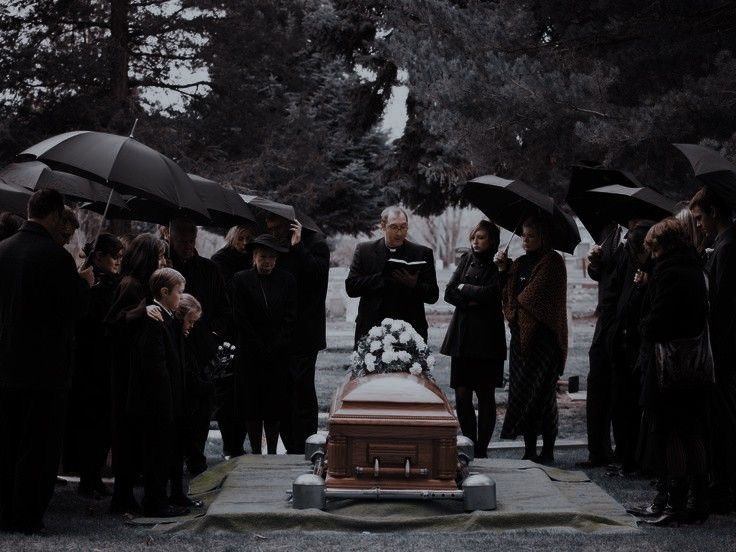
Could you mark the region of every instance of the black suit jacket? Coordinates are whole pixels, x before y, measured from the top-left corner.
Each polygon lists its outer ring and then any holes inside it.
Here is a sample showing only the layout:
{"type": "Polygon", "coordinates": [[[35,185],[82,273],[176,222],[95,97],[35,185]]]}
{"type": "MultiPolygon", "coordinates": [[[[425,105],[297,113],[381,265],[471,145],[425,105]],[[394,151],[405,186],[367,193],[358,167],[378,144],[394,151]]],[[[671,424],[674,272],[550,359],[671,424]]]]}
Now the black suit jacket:
{"type": "Polygon", "coordinates": [[[180,326],[162,309],[163,322],[156,321],[146,316],[139,321],[138,331],[134,341],[133,357],[128,396],[128,413],[132,416],[150,418],[158,422],[170,423],[183,416],[184,374],[182,336],[176,333],[180,326]]]}
{"type": "Polygon", "coordinates": [[[280,256],[278,262],[279,268],[292,274],[296,280],[298,301],[297,319],[296,324],[297,330],[294,336],[293,352],[297,354],[313,353],[326,348],[326,325],[325,302],[328,288],[330,255],[329,247],[320,235],[312,233],[304,233],[301,242],[290,248],[289,252],[280,256]]]}
{"type": "Polygon", "coordinates": [[[296,282],[293,276],[287,272],[277,268],[267,277],[268,281],[262,289],[258,274],[255,268],[237,273],[233,278],[233,288],[232,293],[235,325],[238,333],[238,364],[243,365],[252,362],[270,361],[287,357],[292,351],[297,313],[297,301],[296,282]]]}
{"type": "Polygon", "coordinates": [[[384,318],[390,315],[408,321],[426,340],[428,327],[423,303],[432,304],[438,300],[439,293],[432,250],[427,247],[405,241],[401,252],[403,259],[409,262],[423,260],[427,263],[419,273],[417,285],[412,289],[406,288],[384,276],[384,265],[389,254],[383,238],[374,241],[359,243],[356,249],[345,284],[348,297],[361,297],[356,322],[355,343],[384,318]]]}
{"type": "Polygon", "coordinates": [[[0,387],[57,389],[68,387],[70,383],[75,322],[86,312],[89,292],[89,286],[79,275],[72,256],[56,242],[43,226],[29,221],[14,235],[0,243],[0,387]]]}
{"type": "Polygon", "coordinates": [[[731,378],[736,377],[736,226],[732,226],[716,238],[714,248],[707,261],[706,268],[709,278],[710,290],[710,331],[717,378],[726,377],[731,378]]]}
{"type": "Polygon", "coordinates": [[[504,319],[502,309],[501,289],[498,271],[490,256],[486,259],[478,259],[471,253],[467,253],[461,259],[445,290],[445,301],[455,306],[455,310],[447,331],[441,350],[443,354],[456,357],[483,359],[502,360],[506,358],[506,345],[504,319]],[[472,263],[479,263],[479,272],[477,278],[471,278],[468,273],[472,263]],[[458,289],[462,283],[464,288],[458,289]]]}

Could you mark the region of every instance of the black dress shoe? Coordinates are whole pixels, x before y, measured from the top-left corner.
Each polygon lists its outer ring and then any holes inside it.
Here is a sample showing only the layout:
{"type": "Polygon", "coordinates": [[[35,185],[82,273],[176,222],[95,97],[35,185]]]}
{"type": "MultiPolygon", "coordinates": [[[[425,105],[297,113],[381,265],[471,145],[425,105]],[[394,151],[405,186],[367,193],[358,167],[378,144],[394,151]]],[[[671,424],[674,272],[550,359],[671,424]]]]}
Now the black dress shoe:
{"type": "Polygon", "coordinates": [[[188,508],[199,508],[203,507],[204,503],[199,500],[191,499],[186,496],[174,496],[169,499],[169,504],[173,506],[188,508]]]}
{"type": "Polygon", "coordinates": [[[179,517],[187,515],[191,512],[188,508],[177,506],[168,505],[160,508],[148,510],[144,510],[144,517],[157,518],[166,518],[179,517]]]}
{"type": "Polygon", "coordinates": [[[585,469],[589,469],[594,468],[603,467],[608,465],[608,461],[601,459],[590,458],[590,459],[584,461],[576,462],[575,466],[579,468],[585,469]]]}
{"type": "Polygon", "coordinates": [[[140,505],[134,500],[124,501],[115,501],[114,498],[111,502],[109,510],[111,514],[125,514],[138,515],[142,513],[142,509],[140,505]]]}
{"type": "Polygon", "coordinates": [[[642,519],[642,522],[652,526],[663,527],[676,527],[687,522],[687,518],[684,511],[675,511],[666,509],[658,518],[642,519]]]}
{"type": "Polygon", "coordinates": [[[648,506],[644,507],[636,507],[627,509],[627,514],[628,513],[641,518],[653,518],[660,517],[664,510],[664,505],[653,503],[648,506]]]}
{"type": "Polygon", "coordinates": [[[538,455],[530,459],[534,462],[546,466],[550,466],[554,464],[554,453],[543,453],[538,455]]]}

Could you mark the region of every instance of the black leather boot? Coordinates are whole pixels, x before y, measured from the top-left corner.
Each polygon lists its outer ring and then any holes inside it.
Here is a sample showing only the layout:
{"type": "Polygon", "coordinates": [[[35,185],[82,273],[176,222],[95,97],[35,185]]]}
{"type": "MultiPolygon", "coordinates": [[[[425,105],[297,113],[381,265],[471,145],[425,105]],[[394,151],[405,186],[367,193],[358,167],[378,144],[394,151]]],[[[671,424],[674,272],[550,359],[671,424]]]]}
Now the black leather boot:
{"type": "Polygon", "coordinates": [[[686,512],[686,523],[700,524],[707,520],[710,512],[708,480],[707,476],[693,476],[687,501],[686,512]]]}
{"type": "Polygon", "coordinates": [[[654,498],[651,504],[645,507],[631,508],[626,510],[627,512],[638,517],[645,518],[659,518],[663,513],[667,504],[668,494],[668,479],[661,477],[656,480],[656,489],[657,493],[654,498]]]}
{"type": "Polygon", "coordinates": [[[644,522],[654,526],[667,527],[676,526],[687,521],[685,509],[686,505],[688,487],[686,478],[670,479],[669,484],[667,504],[661,516],[656,518],[643,520],[644,522]]]}

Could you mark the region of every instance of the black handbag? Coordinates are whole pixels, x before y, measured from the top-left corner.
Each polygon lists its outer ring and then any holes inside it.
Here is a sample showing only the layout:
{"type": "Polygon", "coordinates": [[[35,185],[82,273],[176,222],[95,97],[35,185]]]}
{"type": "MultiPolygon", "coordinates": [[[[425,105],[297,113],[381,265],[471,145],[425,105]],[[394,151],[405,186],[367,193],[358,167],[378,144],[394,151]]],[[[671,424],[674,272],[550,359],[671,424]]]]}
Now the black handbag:
{"type": "MultiPolygon", "coordinates": [[[[665,342],[655,343],[656,366],[659,386],[662,391],[683,391],[707,387],[714,383],[715,379],[714,364],[710,340],[709,324],[706,317],[705,327],[697,337],[677,339],[665,342]]],[[[708,281],[706,275],[706,297],[708,294],[708,281]]]]}

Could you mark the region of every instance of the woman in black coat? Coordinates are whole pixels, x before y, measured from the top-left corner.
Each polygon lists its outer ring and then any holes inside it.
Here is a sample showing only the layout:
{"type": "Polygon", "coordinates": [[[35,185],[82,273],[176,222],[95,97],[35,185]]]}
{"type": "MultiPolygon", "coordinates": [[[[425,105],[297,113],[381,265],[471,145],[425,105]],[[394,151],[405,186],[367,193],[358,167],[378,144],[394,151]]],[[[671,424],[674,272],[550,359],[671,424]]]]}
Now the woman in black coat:
{"type": "MultiPolygon", "coordinates": [[[[657,362],[650,364],[643,390],[643,402],[650,415],[650,431],[658,435],[664,445],[666,473],[668,480],[668,492],[667,505],[662,516],[651,523],[662,525],[691,520],[701,520],[706,517],[705,496],[707,489],[707,400],[709,384],[704,383],[702,390],[661,390],[658,384],[658,379],[652,370],[658,370],[657,362]],[[687,492],[691,482],[694,499],[686,512],[687,492]]],[[[649,229],[645,243],[656,263],[648,287],[649,308],[641,323],[640,329],[643,341],[654,344],[665,343],[680,339],[697,337],[704,331],[707,313],[707,295],[702,260],[692,245],[688,243],[680,223],[675,218],[668,218],[649,229]]]]}
{"type": "Polygon", "coordinates": [[[111,340],[103,325],[104,319],[111,307],[118,282],[123,249],[123,243],[112,234],[102,233],[96,242],[89,242],[84,248],[87,265],[92,267],[95,281],[89,292],[89,308],[84,317],[78,321],[76,329],[75,356],[75,368],[70,396],[68,429],[65,439],[64,466],[70,461],[75,462],[80,475],[79,494],[86,496],[110,496],[110,491],[101,479],[101,471],[106,462],[111,441],[112,411],[111,405],[112,387],[112,361],[111,340]]]}
{"type": "Polygon", "coordinates": [[[112,445],[115,480],[110,512],[117,513],[139,512],[140,508],[133,495],[136,465],[139,454],[137,443],[138,437],[135,433],[134,414],[129,408],[130,401],[129,390],[131,377],[132,343],[139,330],[141,321],[145,316],[162,321],[160,307],[148,304],[150,299],[149,281],[153,273],[165,264],[165,243],[151,234],[141,234],[134,239],[124,254],[121,267],[122,278],[116,290],[112,305],[105,319],[105,324],[111,337],[112,349],[112,390],[113,428],[112,445]]]}
{"type": "Polygon", "coordinates": [[[265,427],[268,454],[275,454],[279,435],[279,421],[282,417],[286,392],[286,378],[291,356],[297,312],[296,281],[292,275],[276,267],[278,254],[287,252],[271,235],[261,235],[252,242],[254,269],[238,272],[233,279],[233,309],[238,338],[236,363],[238,407],[245,422],[253,453],[260,454],[262,433],[265,427]]]}
{"type": "Polygon", "coordinates": [[[503,387],[503,371],[506,354],[505,330],[501,302],[501,289],[498,271],[493,262],[493,255],[498,248],[500,233],[498,227],[484,219],[470,232],[471,251],[463,256],[445,290],[445,300],[456,307],[440,352],[451,357],[451,386],[455,391],[456,407],[462,433],[475,443],[475,457],[484,458],[494,430],[496,418],[495,387],[503,387]],[[473,391],[478,398],[478,418],[473,407],[473,391]]]}
{"type": "Polygon", "coordinates": [[[227,244],[212,255],[211,260],[216,264],[222,275],[229,290],[233,277],[237,272],[248,269],[252,267],[252,255],[246,245],[255,237],[255,231],[253,227],[249,225],[239,225],[231,227],[225,238],[227,244]]]}

